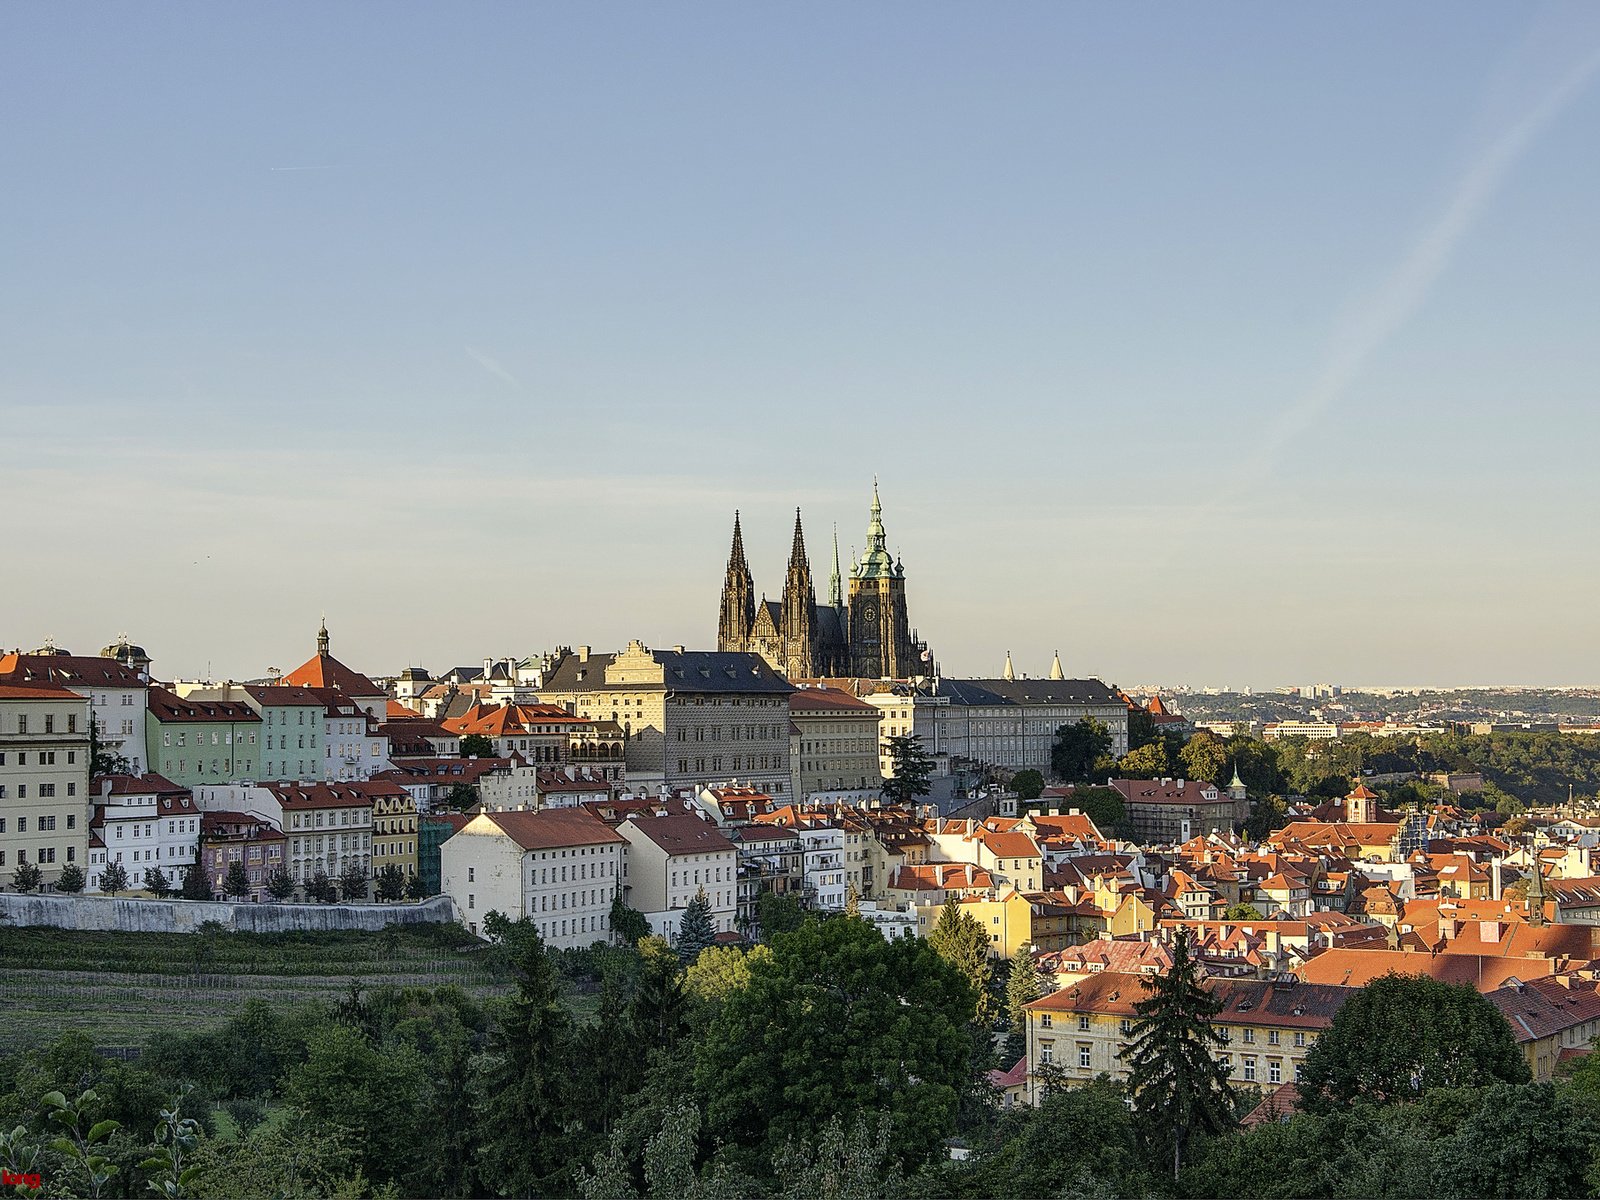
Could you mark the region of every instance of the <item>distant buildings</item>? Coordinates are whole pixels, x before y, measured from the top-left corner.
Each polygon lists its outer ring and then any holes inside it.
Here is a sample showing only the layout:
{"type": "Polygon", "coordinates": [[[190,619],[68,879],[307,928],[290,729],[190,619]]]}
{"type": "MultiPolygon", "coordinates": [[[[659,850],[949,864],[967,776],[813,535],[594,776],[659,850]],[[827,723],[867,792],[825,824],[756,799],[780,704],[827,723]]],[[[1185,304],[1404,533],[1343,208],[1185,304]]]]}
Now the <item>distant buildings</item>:
{"type": "Polygon", "coordinates": [[[9,880],[23,863],[38,866],[46,887],[54,885],[66,865],[84,866],[87,861],[90,697],[42,679],[26,683],[0,682],[0,880],[9,880]]]}

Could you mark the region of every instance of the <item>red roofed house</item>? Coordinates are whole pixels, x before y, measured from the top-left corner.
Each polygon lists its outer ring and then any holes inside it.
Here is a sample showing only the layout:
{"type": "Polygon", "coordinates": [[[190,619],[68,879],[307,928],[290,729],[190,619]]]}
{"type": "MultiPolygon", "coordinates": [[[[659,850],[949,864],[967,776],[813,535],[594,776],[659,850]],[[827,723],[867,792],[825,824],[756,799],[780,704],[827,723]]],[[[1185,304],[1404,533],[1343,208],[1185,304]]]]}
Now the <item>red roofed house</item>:
{"type": "Polygon", "coordinates": [[[623,897],[630,906],[646,915],[656,933],[675,935],[686,905],[703,889],[710,904],[712,920],[718,932],[734,932],[737,907],[737,851],[711,821],[697,814],[647,810],[629,814],[616,828],[629,844],[624,862],[623,897]]]}
{"type": "MultiPolygon", "coordinates": [[[[245,812],[209,811],[201,814],[200,858],[208,885],[218,898],[223,898],[226,880],[232,863],[237,862],[243,865],[249,885],[249,892],[239,899],[255,902],[270,902],[271,898],[266,888],[272,874],[284,861],[285,835],[268,821],[245,812]]],[[[139,881],[130,870],[130,882],[138,887],[139,881]]],[[[172,882],[181,886],[181,879],[172,882]]]]}
{"type": "Polygon", "coordinates": [[[334,690],[352,701],[377,723],[385,722],[388,714],[388,696],[384,689],[363,674],[346,666],[329,653],[330,638],[324,621],[319,629],[317,640],[317,654],[281,678],[282,684],[334,690]]]}
{"type": "Polygon", "coordinates": [[[535,922],[545,943],[556,948],[579,948],[610,939],[610,910],[622,882],[628,841],[583,807],[542,810],[484,813],[475,817],[440,845],[441,887],[454,903],[458,917],[473,933],[481,932],[484,915],[495,910],[512,919],[523,916],[535,922]]]}
{"type": "Polygon", "coordinates": [[[99,891],[99,873],[110,862],[122,863],[132,889],[142,889],[145,870],[160,869],[170,884],[179,886],[200,842],[200,812],[190,791],[154,773],[139,776],[111,775],[97,777],[92,784],[95,812],[90,825],[103,841],[102,848],[91,848],[86,891],[99,891]]]}
{"type": "Polygon", "coordinates": [[[1184,843],[1194,836],[1215,831],[1226,833],[1250,817],[1248,802],[1203,781],[1179,779],[1141,780],[1113,780],[1107,782],[1123,796],[1126,815],[1137,839],[1144,844],[1184,843]]]}

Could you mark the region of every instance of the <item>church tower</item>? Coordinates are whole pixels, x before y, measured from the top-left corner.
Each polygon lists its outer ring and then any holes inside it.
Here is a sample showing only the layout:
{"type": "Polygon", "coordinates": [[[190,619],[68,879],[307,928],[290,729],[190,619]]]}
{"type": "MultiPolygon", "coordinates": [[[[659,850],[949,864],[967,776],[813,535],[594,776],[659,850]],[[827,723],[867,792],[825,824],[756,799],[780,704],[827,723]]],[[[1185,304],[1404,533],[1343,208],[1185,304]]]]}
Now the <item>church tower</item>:
{"type": "Polygon", "coordinates": [[[797,507],[791,551],[780,608],[780,629],[784,669],[791,679],[814,674],[813,637],[816,626],[816,597],[805,546],[800,511],[797,507]]]}
{"type": "Polygon", "coordinates": [[[888,553],[877,484],[875,480],[865,552],[852,571],[849,587],[849,643],[852,674],[866,678],[908,678],[920,671],[922,665],[919,650],[913,639],[906,610],[904,568],[888,553]]]}
{"type": "Polygon", "coordinates": [[[755,604],[753,580],[745,557],[739,515],[736,509],[731,551],[722,592],[718,629],[718,651],[745,652],[755,621],[755,604]]]}

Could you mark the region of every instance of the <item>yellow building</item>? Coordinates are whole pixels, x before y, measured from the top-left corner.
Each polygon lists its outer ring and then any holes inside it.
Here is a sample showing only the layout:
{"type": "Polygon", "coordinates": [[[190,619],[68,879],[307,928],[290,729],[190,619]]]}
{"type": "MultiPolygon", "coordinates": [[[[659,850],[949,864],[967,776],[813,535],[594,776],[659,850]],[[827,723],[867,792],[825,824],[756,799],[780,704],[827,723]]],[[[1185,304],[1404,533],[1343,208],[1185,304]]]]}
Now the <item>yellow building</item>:
{"type": "Polygon", "coordinates": [[[373,809],[372,866],[374,880],[378,878],[384,867],[391,864],[399,867],[409,881],[417,872],[418,814],[415,801],[403,788],[395,787],[393,791],[374,798],[373,809]]]}
{"type": "Polygon", "coordinates": [[[1063,949],[1086,937],[1095,922],[1084,916],[1091,906],[1066,904],[1046,893],[1025,893],[1009,887],[993,899],[970,897],[962,901],[963,910],[973,917],[990,936],[990,955],[1010,960],[1027,949],[1050,951],[1063,949]]]}
{"type": "MultiPolygon", "coordinates": [[[[1128,1070],[1118,1054],[1128,1045],[1138,1017],[1134,1006],[1148,994],[1144,987],[1146,976],[1107,971],[1093,974],[1027,1006],[1028,1101],[1036,1104],[1048,1076],[1084,1083],[1102,1073],[1124,1081],[1128,1070]]],[[[1224,1004],[1216,1022],[1229,1039],[1217,1052],[1235,1084],[1271,1087],[1297,1080],[1305,1055],[1345,1001],[1359,989],[1340,986],[1221,978],[1208,984],[1224,1004]]]]}

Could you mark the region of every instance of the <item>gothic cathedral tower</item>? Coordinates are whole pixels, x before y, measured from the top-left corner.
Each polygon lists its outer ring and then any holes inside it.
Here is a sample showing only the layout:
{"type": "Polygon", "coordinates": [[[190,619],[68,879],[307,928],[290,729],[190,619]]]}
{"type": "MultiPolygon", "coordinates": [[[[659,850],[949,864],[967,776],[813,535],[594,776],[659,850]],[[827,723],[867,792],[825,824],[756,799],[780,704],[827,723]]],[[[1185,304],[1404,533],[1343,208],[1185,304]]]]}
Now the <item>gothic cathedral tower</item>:
{"type": "Polygon", "coordinates": [[[908,678],[924,670],[920,649],[915,642],[908,620],[903,567],[888,553],[876,480],[864,554],[852,570],[849,587],[849,636],[851,673],[862,678],[908,678]]]}
{"type": "Polygon", "coordinates": [[[731,553],[726,572],[720,607],[718,631],[718,651],[745,651],[755,620],[755,602],[752,576],[746,561],[738,513],[736,510],[731,553]]]}
{"type": "Polygon", "coordinates": [[[780,633],[782,641],[782,671],[791,678],[800,678],[816,672],[814,637],[816,626],[816,598],[804,542],[800,511],[797,507],[792,545],[781,603],[780,633]]]}

